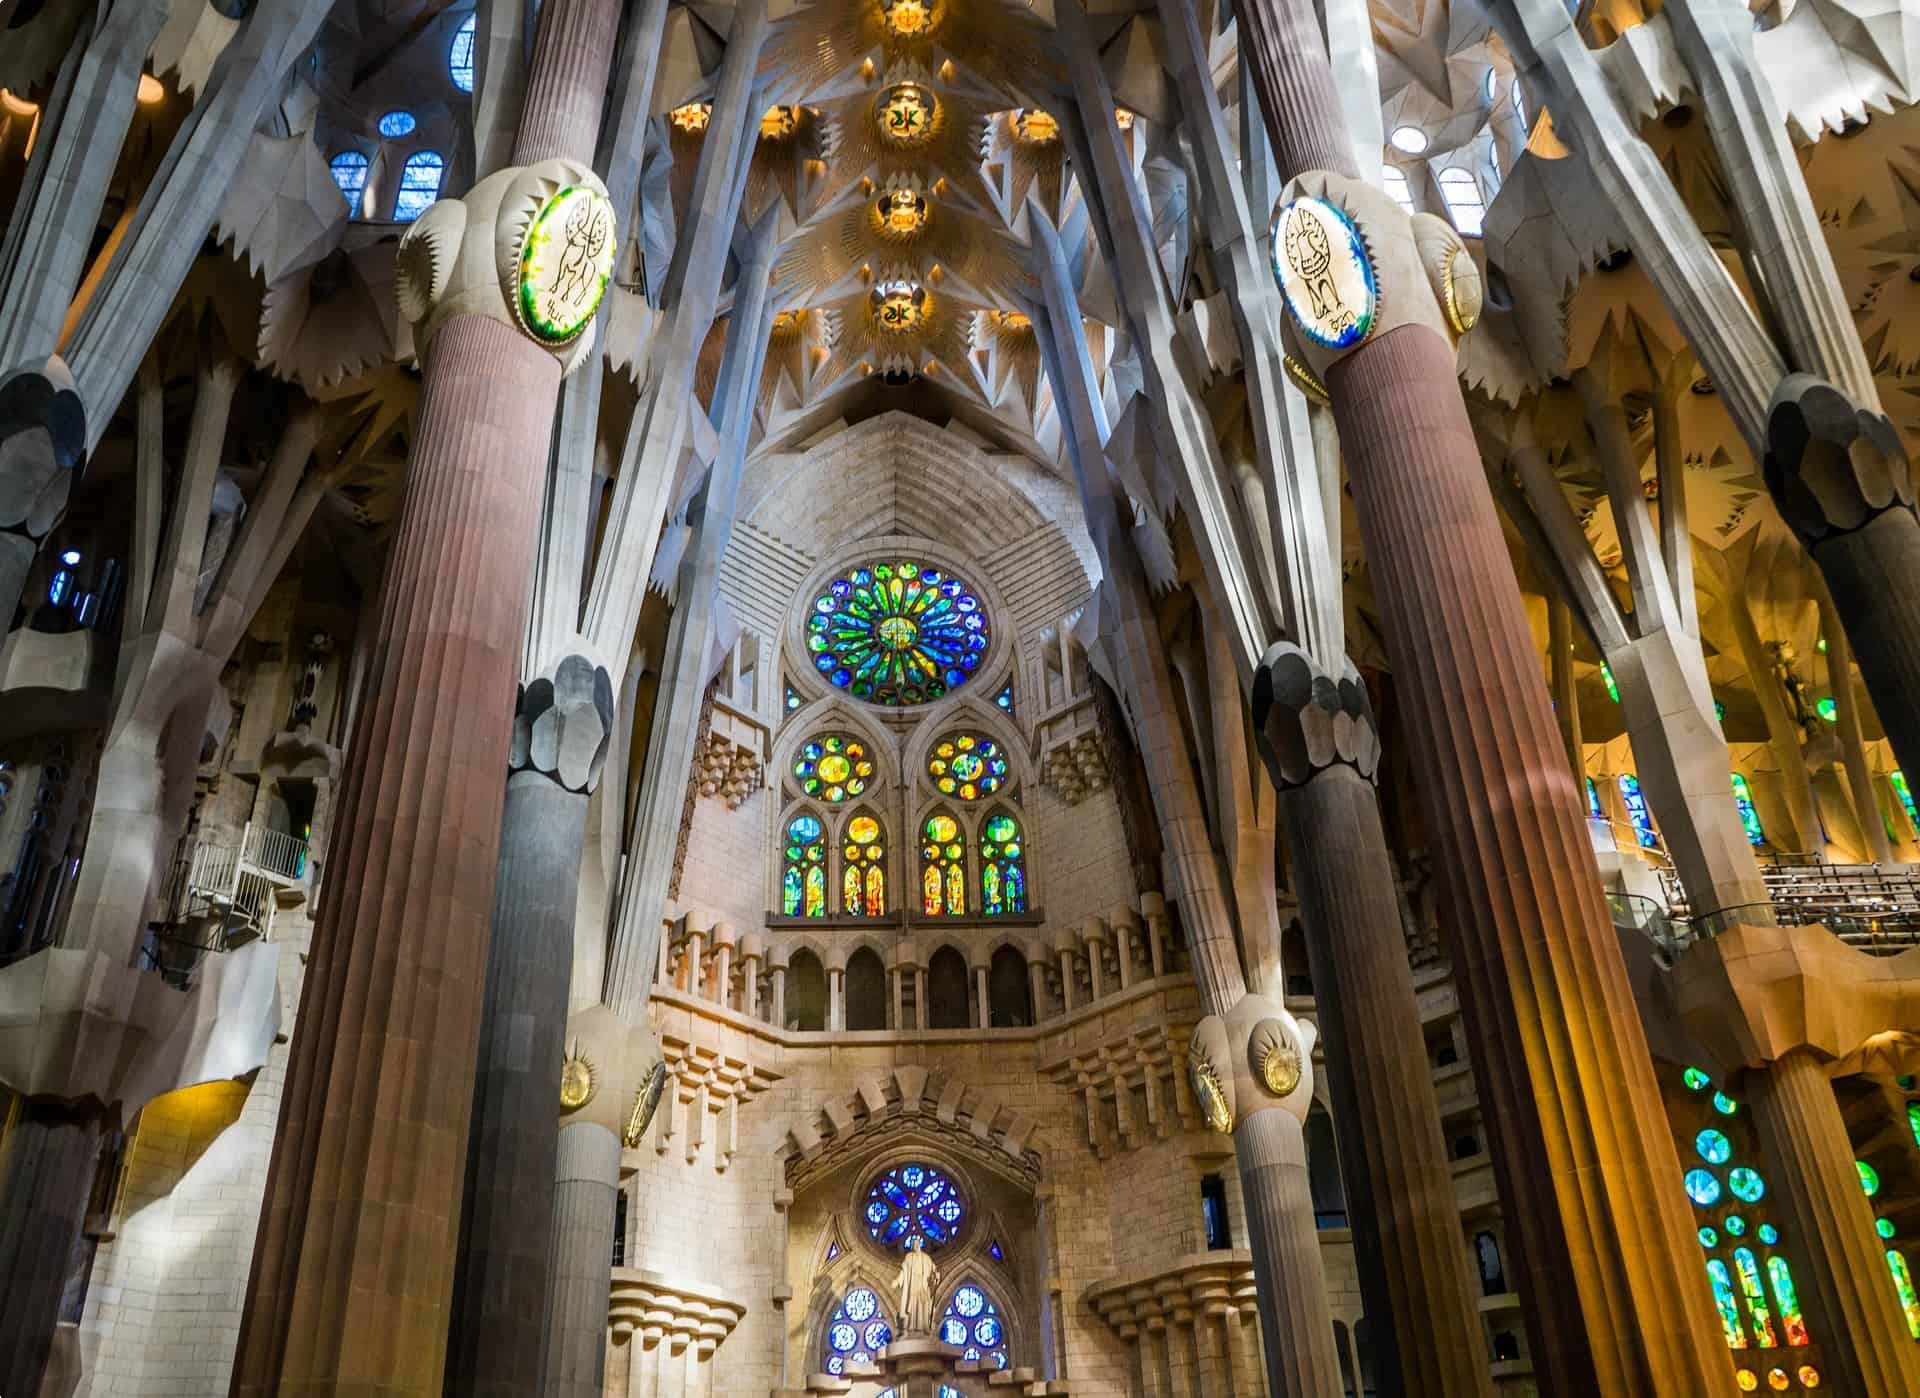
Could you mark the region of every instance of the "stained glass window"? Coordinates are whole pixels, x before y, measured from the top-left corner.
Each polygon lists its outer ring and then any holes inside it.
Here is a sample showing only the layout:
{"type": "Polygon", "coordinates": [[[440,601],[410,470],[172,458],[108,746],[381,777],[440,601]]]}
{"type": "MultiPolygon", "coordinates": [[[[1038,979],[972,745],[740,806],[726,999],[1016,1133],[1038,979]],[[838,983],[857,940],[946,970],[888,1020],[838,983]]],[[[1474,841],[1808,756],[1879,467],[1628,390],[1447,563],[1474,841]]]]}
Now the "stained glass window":
{"type": "Polygon", "coordinates": [[[893,1338],[890,1325],[882,1309],[878,1295],[868,1286],[856,1286],[848,1291],[829,1322],[826,1332],[824,1366],[826,1372],[837,1376],[844,1373],[849,1363],[874,1365],[878,1352],[893,1338]]]}
{"type": "Polygon", "coordinates": [[[1866,1161],[1860,1160],[1855,1164],[1863,1192],[1870,1198],[1877,1194],[1881,1186],[1880,1178],[1876,1169],[1866,1161]]]}
{"type": "Polygon", "coordinates": [[[1608,665],[1602,663],[1600,667],[1600,674],[1609,697],[1612,702],[1618,704],[1620,700],[1617,684],[1608,665]]]}
{"type": "Polygon", "coordinates": [[[1738,1103],[1725,1093],[1716,1091],[1712,1099],[1715,1110],[1721,1114],[1729,1116],[1736,1114],[1738,1107],[1738,1103]]]}
{"type": "Polygon", "coordinates": [[[1000,788],[1008,773],[1008,762],[995,741],[982,735],[970,733],[955,733],[942,738],[928,758],[928,774],[943,794],[965,801],[971,801],[991,795],[1000,788]]]}
{"type": "Polygon", "coordinates": [[[845,734],[831,733],[814,738],[801,746],[793,765],[793,775],[805,794],[833,804],[861,796],[873,774],[874,766],[862,741],[845,734]]]}
{"type": "Polygon", "coordinates": [[[883,1247],[904,1253],[917,1241],[925,1251],[934,1252],[955,1239],[968,1209],[951,1179],[934,1166],[916,1161],[887,1170],[870,1187],[863,1213],[872,1238],[883,1247]]]}
{"type": "Polygon", "coordinates": [[[1747,1312],[1756,1343],[1761,1348],[1773,1348],[1777,1344],[1770,1311],[1754,1255],[1749,1248],[1736,1248],[1733,1255],[1741,1292],[1746,1302],[1747,1312]]]}
{"type": "Polygon", "coordinates": [[[1027,910],[1024,864],[1024,847],[1019,822],[1003,808],[989,815],[982,825],[980,845],[982,909],[986,915],[1020,914],[1027,910]]]}
{"type": "Polygon", "coordinates": [[[435,152],[419,151],[409,156],[405,162],[395,208],[395,221],[411,222],[437,200],[444,169],[442,157],[435,152]]]}
{"type": "Polygon", "coordinates": [[[333,178],[354,213],[358,214],[370,166],[369,157],[358,151],[340,151],[331,158],[329,165],[333,178]]]}
{"type": "Polygon", "coordinates": [[[1011,714],[1014,710],[1013,684],[1010,680],[995,696],[995,703],[1003,711],[1011,714]]]}
{"type": "Polygon", "coordinates": [[[378,132],[385,137],[401,137],[410,134],[415,130],[417,123],[412,113],[404,110],[393,110],[383,115],[378,122],[378,132]]]}
{"type": "Polygon", "coordinates": [[[1710,1164],[1724,1164],[1731,1158],[1732,1148],[1729,1138],[1722,1132],[1709,1128],[1698,1133],[1695,1142],[1697,1153],[1710,1164]]]}
{"type": "Polygon", "coordinates": [[[819,671],[834,685],[865,701],[897,707],[936,700],[969,679],[988,650],[989,630],[983,605],[965,583],[932,567],[904,560],[861,566],[832,581],[816,600],[807,625],[807,646],[819,671]]]}
{"type": "Polygon", "coordinates": [[[1709,1075],[1699,1068],[1690,1066],[1683,1071],[1683,1082],[1690,1091],[1700,1091],[1711,1085],[1712,1080],[1709,1075]]]}
{"type": "Polygon", "coordinates": [[[965,880],[960,826],[953,816],[944,812],[937,812],[928,817],[923,828],[922,867],[923,911],[930,916],[963,914],[966,910],[965,880]]]}
{"type": "Polygon", "coordinates": [[[1916,1292],[1907,1258],[1904,1253],[1896,1249],[1888,1249],[1885,1255],[1899,1303],[1902,1309],[1912,1337],[1920,1341],[1920,1296],[1916,1292]]]}
{"type": "Polygon", "coordinates": [[[1915,1139],[1916,1145],[1920,1145],[1920,1102],[1908,1102],[1907,1107],[1907,1113],[1910,1129],[1915,1139]]]}
{"type": "Polygon", "coordinates": [[[1006,1369],[1009,1363],[1005,1329],[994,1305],[981,1288],[971,1281],[957,1288],[945,1309],[940,1326],[939,1335],[942,1343],[963,1348],[962,1359],[990,1363],[997,1369],[1006,1369]]]}
{"type": "Polygon", "coordinates": [[[1723,1333],[1729,1348],[1742,1349],[1748,1347],[1748,1340],[1742,1327],[1732,1286],[1731,1275],[1725,1263],[1716,1257],[1707,1262],[1707,1269],[1716,1305],[1723,1327],[1723,1333]]]}
{"type": "Polygon", "coordinates": [[[1729,1171],[1728,1186],[1736,1198],[1746,1203],[1757,1203],[1765,1194],[1764,1180],[1758,1172],[1750,1168],[1742,1167],[1729,1171]]]}
{"type": "Polygon", "coordinates": [[[849,916],[880,917],[886,912],[883,826],[872,814],[863,811],[855,814],[847,822],[842,852],[842,911],[849,916]]]}
{"type": "Polygon", "coordinates": [[[1920,807],[1916,807],[1916,800],[1901,769],[1894,769],[1889,772],[1889,781],[1908,816],[1909,820],[1916,828],[1920,830],[1920,807]]]}
{"type": "Polygon", "coordinates": [[[1789,1346],[1807,1346],[1809,1337],[1797,1298],[1797,1292],[1787,1260],[1775,1253],[1767,1258],[1766,1270],[1789,1346]]]}
{"type": "Polygon", "coordinates": [[[782,913],[787,916],[824,917],[826,913],[826,879],[824,827],[818,817],[809,813],[802,813],[792,817],[787,826],[782,879],[782,913]]]}
{"type": "Polygon", "coordinates": [[[1417,211],[1415,207],[1410,187],[1405,172],[1391,164],[1383,164],[1382,169],[1383,184],[1386,191],[1406,212],[1413,213],[1417,211]]]}
{"type": "Polygon", "coordinates": [[[473,92],[475,77],[475,43],[476,15],[469,15],[456,30],[449,52],[449,71],[452,82],[460,91],[469,93],[473,92]]]}
{"type": "Polygon", "coordinates": [[[1658,842],[1649,809],[1642,794],[1637,778],[1632,774],[1621,774],[1617,780],[1618,788],[1640,845],[1645,848],[1655,848],[1658,842]]]}
{"type": "Polygon", "coordinates": [[[1757,846],[1765,842],[1764,831],[1755,807],[1748,781],[1742,774],[1735,772],[1731,776],[1734,799],[1746,836],[1751,844],[1757,846]]]}
{"type": "Polygon", "coordinates": [[[792,713],[802,706],[801,697],[790,683],[784,686],[784,696],[783,700],[785,712],[792,713]]]}
{"type": "Polygon", "coordinates": [[[1596,783],[1588,776],[1585,780],[1588,808],[1590,817],[1597,819],[1604,818],[1604,813],[1596,783]]]}
{"type": "Polygon", "coordinates": [[[1700,1207],[1712,1207],[1721,1197],[1721,1184],[1712,1172],[1697,1168],[1687,1172],[1682,1183],[1690,1199],[1700,1207]]]}

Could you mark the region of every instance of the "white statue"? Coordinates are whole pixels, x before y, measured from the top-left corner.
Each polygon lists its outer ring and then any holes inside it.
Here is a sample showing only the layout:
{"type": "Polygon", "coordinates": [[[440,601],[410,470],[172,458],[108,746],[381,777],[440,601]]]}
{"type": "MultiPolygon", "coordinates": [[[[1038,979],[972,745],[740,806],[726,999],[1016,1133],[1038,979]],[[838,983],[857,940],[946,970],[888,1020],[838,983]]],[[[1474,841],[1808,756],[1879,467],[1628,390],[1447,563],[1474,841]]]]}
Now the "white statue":
{"type": "Polygon", "coordinates": [[[902,1335],[931,1335],[935,1327],[935,1296],[940,1274],[937,1266],[924,1250],[923,1240],[916,1236],[909,1241],[896,1284],[898,1295],[898,1313],[902,1335]]]}

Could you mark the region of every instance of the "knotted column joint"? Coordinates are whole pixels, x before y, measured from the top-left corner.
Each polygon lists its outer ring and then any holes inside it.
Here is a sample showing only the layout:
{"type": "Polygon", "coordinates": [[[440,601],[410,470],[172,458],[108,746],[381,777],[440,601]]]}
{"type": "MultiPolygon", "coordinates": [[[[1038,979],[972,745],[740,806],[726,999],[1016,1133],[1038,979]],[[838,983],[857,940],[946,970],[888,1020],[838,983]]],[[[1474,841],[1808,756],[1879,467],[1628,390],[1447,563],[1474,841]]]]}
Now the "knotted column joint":
{"type": "Polygon", "coordinates": [[[615,708],[613,690],[608,670],[585,656],[570,653],[556,662],[550,675],[543,675],[520,685],[508,762],[510,776],[529,771],[547,777],[566,790],[590,795],[601,778],[612,732],[615,708]]]}
{"type": "Polygon", "coordinates": [[[1784,518],[1807,548],[1862,529],[1890,510],[1915,511],[1915,496],[1908,456],[1889,417],[1860,406],[1834,385],[1811,374],[1795,373],[1784,378],[1774,392],[1767,419],[1767,446],[1763,466],[1766,483],[1784,518]]]}
{"type": "Polygon", "coordinates": [[[1332,767],[1345,765],[1370,784],[1376,781],[1381,748],[1367,690],[1349,661],[1338,678],[1329,674],[1296,645],[1282,641],[1269,648],[1255,673],[1252,700],[1256,743],[1276,787],[1282,792],[1306,786],[1332,767]]]}

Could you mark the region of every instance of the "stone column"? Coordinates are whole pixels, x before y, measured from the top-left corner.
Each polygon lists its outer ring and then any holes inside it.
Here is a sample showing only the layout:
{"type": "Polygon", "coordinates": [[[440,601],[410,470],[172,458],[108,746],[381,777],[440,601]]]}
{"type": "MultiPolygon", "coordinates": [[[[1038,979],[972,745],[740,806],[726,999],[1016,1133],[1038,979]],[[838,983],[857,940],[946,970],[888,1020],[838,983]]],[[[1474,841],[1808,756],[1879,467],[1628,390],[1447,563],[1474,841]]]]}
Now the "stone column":
{"type": "Polygon", "coordinates": [[[1787,806],[1803,851],[1825,857],[1827,843],[1814,799],[1798,727],[1787,712],[1780,685],[1773,678],[1772,667],[1752,614],[1747,576],[1735,579],[1727,609],[1769,733],[1770,744],[1781,771],[1787,806]]]}
{"type": "Polygon", "coordinates": [[[1362,537],[1375,576],[1389,655],[1403,703],[1427,826],[1436,839],[1454,939],[1454,962],[1490,1127],[1501,1195],[1517,1224],[1534,1366],[1543,1390],[1693,1397],[1725,1387],[1728,1359],[1694,1258],[1679,1243],[1691,1233],[1676,1155],[1571,776],[1549,706],[1509,554],[1487,488],[1456,375],[1454,347],[1406,214],[1358,177],[1313,8],[1301,0],[1246,0],[1238,7],[1242,60],[1252,64],[1280,174],[1337,205],[1366,230],[1365,255],[1382,279],[1379,324],[1347,350],[1307,353],[1331,397],[1362,537]]]}
{"type": "Polygon", "coordinates": [[[976,965],[973,969],[976,997],[976,1017],[977,1027],[985,1029],[991,1026],[990,1000],[988,978],[988,968],[984,965],[976,965]]]}
{"type": "Polygon", "coordinates": [[[930,1020],[927,996],[927,966],[917,965],[914,969],[916,996],[916,1021],[917,1027],[924,1030],[930,1027],[930,1020]]]}
{"type": "Polygon", "coordinates": [[[550,1283],[542,1316],[546,1347],[544,1398],[601,1398],[610,1296],[610,1257],[616,1213],[621,1147],[615,1134],[597,1123],[577,1122],[561,1128],[558,1137],[551,1229],[550,1283]]]}
{"type": "Polygon", "coordinates": [[[1090,975],[1091,999],[1096,1002],[1106,995],[1104,957],[1103,948],[1106,938],[1106,927],[1101,919],[1091,917],[1085,925],[1082,935],[1086,944],[1090,975]]]}
{"type": "Polygon", "coordinates": [[[1822,587],[1819,602],[1822,633],[1825,639],[1828,676],[1836,707],[1837,733],[1844,769],[1869,859],[1884,865],[1895,861],[1864,747],[1857,696],[1854,689],[1852,649],[1830,597],[1822,587]]]}
{"type": "Polygon", "coordinates": [[[1746,1077],[1746,1087],[1769,1168],[1770,1196],[1779,1212],[1797,1276],[1797,1290],[1810,1331],[1826,1356],[1827,1379],[1836,1392],[1891,1397],[1920,1393],[1920,1348],[1914,1344],[1891,1286],[1870,1203],[1861,1188],[1853,1151],[1828,1074],[1814,1049],[1800,1045],[1746,1077]]]}
{"type": "Polygon", "coordinates": [[[724,1008],[731,1008],[732,988],[732,956],[736,939],[735,932],[731,924],[717,923],[712,930],[713,946],[713,992],[708,998],[724,1008]]]}
{"type": "MultiPolygon", "coordinates": [[[[463,299],[456,313],[430,298],[420,311],[423,375],[404,504],[389,559],[372,665],[348,766],[332,874],[315,935],[241,1328],[232,1393],[243,1397],[366,1391],[437,1398],[443,1382],[501,829],[500,760],[508,750],[561,359],[514,326],[505,304],[463,299]]],[[[601,94],[620,7],[612,0],[547,0],[527,91],[571,119],[524,126],[513,157],[523,167],[594,148],[598,105],[565,101],[576,84],[601,94]]],[[[478,218],[503,186],[470,194],[478,218]]]]}
{"type": "Polygon", "coordinates": [[[684,944],[685,990],[690,997],[696,999],[704,998],[704,986],[706,971],[706,929],[697,927],[689,917],[687,924],[684,944]]]}
{"type": "Polygon", "coordinates": [[[1326,1299],[1300,1118],[1284,1109],[1251,1112],[1236,1125],[1233,1134],[1254,1261],[1263,1334],[1269,1337],[1266,1358],[1271,1392],[1305,1398],[1331,1398],[1341,1392],[1339,1364],[1333,1346],[1332,1316],[1326,1299]]]}
{"type": "Polygon", "coordinates": [[[83,1223],[101,1140],[102,1122],[97,1110],[28,1098],[0,1143],[0,1196],[7,1204],[0,1212],[0,1276],[6,1277],[6,1303],[0,1306],[0,1394],[39,1394],[71,1261],[73,1243],[83,1223]]]}
{"type": "Polygon", "coordinates": [[[1045,986],[1046,974],[1046,966],[1042,958],[1036,957],[1029,960],[1028,966],[1030,991],[1034,1023],[1038,1025],[1046,1016],[1045,986]]]}
{"type": "Polygon", "coordinates": [[[1141,911],[1147,926],[1146,936],[1149,947],[1152,976],[1157,979],[1165,975],[1165,950],[1168,937],[1168,913],[1163,895],[1151,891],[1141,894],[1141,911]]]}
{"type": "Polygon", "coordinates": [[[832,1030],[841,1030],[845,1029],[843,995],[844,967],[834,966],[828,968],[829,989],[828,1028],[832,1030]]]}
{"type": "Polygon", "coordinates": [[[762,965],[765,959],[764,941],[759,934],[750,932],[742,939],[741,949],[744,964],[742,1010],[749,1018],[760,1019],[760,994],[759,985],[762,965]]]}
{"type": "Polygon", "coordinates": [[[1460,1236],[1459,1213],[1420,1023],[1395,882],[1374,787],[1380,745],[1365,688],[1352,668],[1336,682],[1293,645],[1273,646],[1256,675],[1253,700],[1254,729],[1278,793],[1310,963],[1357,1262],[1381,1391],[1428,1395],[1488,1395],[1491,1391],[1482,1328],[1460,1236]]]}
{"type": "Polygon", "coordinates": [[[1135,972],[1134,955],[1135,940],[1142,930],[1139,919],[1132,909],[1124,906],[1115,909],[1109,919],[1114,935],[1114,941],[1118,965],[1119,986],[1122,991],[1131,987],[1135,972]]]}
{"type": "Polygon", "coordinates": [[[787,969],[787,951],[783,948],[777,948],[770,962],[771,986],[771,1022],[776,1030],[784,1030],[786,1026],[785,982],[787,969]]]}
{"type": "Polygon", "coordinates": [[[522,689],[514,724],[482,1018],[451,1328],[447,1343],[448,1386],[461,1393],[538,1397],[543,1374],[548,1268],[553,1250],[556,1126],[570,987],[576,889],[591,796],[605,758],[615,709],[608,671],[576,654],[522,689]]]}
{"type": "Polygon", "coordinates": [[[1555,590],[1548,597],[1552,696],[1555,714],[1570,769],[1584,800],[1585,760],[1573,663],[1572,610],[1555,590]]]}
{"type": "Polygon", "coordinates": [[[896,964],[888,971],[891,993],[891,1028],[897,1032],[906,1029],[904,991],[907,968],[896,964]]]}
{"type": "Polygon", "coordinates": [[[1061,978],[1063,1012],[1070,1014],[1074,1008],[1073,952],[1067,948],[1056,948],[1056,956],[1061,978]]]}

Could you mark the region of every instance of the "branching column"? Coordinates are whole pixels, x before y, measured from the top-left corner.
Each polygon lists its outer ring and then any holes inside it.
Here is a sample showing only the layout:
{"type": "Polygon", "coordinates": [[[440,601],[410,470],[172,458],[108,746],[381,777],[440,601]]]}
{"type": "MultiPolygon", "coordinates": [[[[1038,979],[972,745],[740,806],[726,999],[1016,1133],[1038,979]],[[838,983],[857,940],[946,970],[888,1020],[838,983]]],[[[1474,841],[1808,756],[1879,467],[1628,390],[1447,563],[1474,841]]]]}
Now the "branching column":
{"type": "Polygon", "coordinates": [[[1536,1371],[1547,1391],[1652,1394],[1689,1398],[1726,1387],[1728,1360],[1686,1239],[1690,1233],[1676,1156],[1584,825],[1583,808],[1559,742],[1506,544],[1487,492],[1435,292],[1414,249],[1408,218],[1357,175],[1313,9],[1294,0],[1246,0],[1238,7],[1242,60],[1252,63],[1280,170],[1366,228],[1365,256],[1382,281],[1378,305],[1389,319],[1318,359],[1333,405],[1417,765],[1423,809],[1440,847],[1461,996],[1476,1040],[1476,1070],[1493,1128],[1496,1167],[1529,1282],[1524,1292],[1536,1371]]]}
{"type": "MultiPolygon", "coordinates": [[[[501,817],[500,774],[509,740],[560,360],[509,321],[505,308],[476,298],[428,324],[418,420],[398,534],[391,551],[363,708],[353,739],[339,828],[351,833],[336,859],[313,945],[242,1325],[233,1393],[287,1398],[353,1392],[436,1396],[441,1393],[501,817]]],[[[614,0],[547,0],[528,92],[572,119],[528,121],[514,156],[523,168],[593,151],[598,104],[568,100],[576,85],[601,93],[619,9],[614,0]]],[[[532,177],[505,171],[467,196],[475,218],[493,218],[507,183],[532,177]]],[[[455,266],[456,285],[499,285],[491,258],[455,266]]],[[[485,227],[467,233],[488,257],[493,231],[485,227]]]]}
{"type": "Polygon", "coordinates": [[[5,1277],[6,1302],[0,1306],[0,1394],[38,1394],[45,1369],[71,1262],[73,1242],[83,1223],[102,1133],[102,1119],[97,1110],[29,1099],[0,1144],[0,1250],[0,1275],[5,1277]]]}
{"type": "Polygon", "coordinates": [[[1365,689],[1354,672],[1336,681],[1294,646],[1272,648],[1257,675],[1253,703],[1256,732],[1278,789],[1315,992],[1317,1020],[1326,1038],[1325,1058],[1362,1286],[1370,1315],[1386,1314],[1394,1324],[1372,1329],[1375,1374],[1384,1392],[1427,1395],[1490,1394],[1491,1381],[1460,1231],[1459,1207],[1446,1154],[1402,926],[1395,881],[1373,784],[1380,747],[1365,689]]]}

